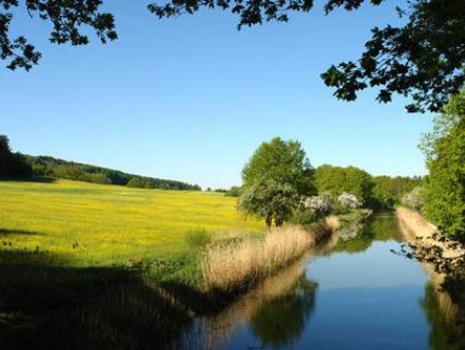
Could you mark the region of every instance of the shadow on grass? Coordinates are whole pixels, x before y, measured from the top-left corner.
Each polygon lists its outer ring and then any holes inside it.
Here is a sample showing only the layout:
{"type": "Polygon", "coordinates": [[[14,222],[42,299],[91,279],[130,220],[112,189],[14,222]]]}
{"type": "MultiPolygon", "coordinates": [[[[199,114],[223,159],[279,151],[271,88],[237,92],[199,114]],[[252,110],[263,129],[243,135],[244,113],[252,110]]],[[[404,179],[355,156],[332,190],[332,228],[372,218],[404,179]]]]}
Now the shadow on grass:
{"type": "Polygon", "coordinates": [[[51,183],[56,182],[56,179],[54,178],[43,176],[34,176],[30,178],[7,177],[1,177],[0,175],[0,182],[2,181],[6,181],[25,182],[46,183],[51,183]]]}
{"type": "Polygon", "coordinates": [[[7,349],[44,348],[48,349],[65,348],[69,349],[136,348],[164,348],[169,346],[169,341],[176,338],[183,325],[187,324],[191,318],[187,308],[180,306],[178,302],[160,289],[151,287],[142,279],[138,273],[120,268],[80,268],[66,267],[66,261],[62,257],[38,252],[0,250],[0,348],[7,349]]]}
{"type": "Polygon", "coordinates": [[[45,235],[44,233],[36,231],[21,230],[2,228],[0,228],[0,235],[0,239],[2,238],[1,236],[4,235],[15,235],[17,234],[22,235],[41,236],[45,235]]]}

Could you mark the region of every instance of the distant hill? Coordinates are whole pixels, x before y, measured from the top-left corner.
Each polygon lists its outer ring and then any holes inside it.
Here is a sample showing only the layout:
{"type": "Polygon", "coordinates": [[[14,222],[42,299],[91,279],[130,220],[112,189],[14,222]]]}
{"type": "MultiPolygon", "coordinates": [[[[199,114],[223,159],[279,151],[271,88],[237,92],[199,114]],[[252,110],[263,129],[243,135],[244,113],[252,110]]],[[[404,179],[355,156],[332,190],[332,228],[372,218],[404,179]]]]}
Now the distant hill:
{"type": "Polygon", "coordinates": [[[134,187],[139,188],[146,188],[178,190],[201,190],[200,186],[194,185],[179,181],[147,177],[126,173],[116,170],[85,164],[68,161],[47,156],[38,156],[22,155],[27,163],[31,165],[34,175],[75,180],[103,184],[110,184],[134,187]]]}

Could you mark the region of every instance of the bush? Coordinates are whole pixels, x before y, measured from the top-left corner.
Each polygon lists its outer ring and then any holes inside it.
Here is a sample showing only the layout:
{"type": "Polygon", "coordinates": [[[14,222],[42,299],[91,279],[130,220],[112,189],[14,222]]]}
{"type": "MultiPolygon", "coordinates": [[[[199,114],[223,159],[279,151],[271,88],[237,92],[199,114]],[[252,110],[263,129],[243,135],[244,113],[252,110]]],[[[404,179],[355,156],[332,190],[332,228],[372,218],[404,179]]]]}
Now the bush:
{"type": "Polygon", "coordinates": [[[189,231],[186,237],[186,240],[189,245],[190,246],[194,248],[202,248],[206,246],[211,242],[212,238],[210,233],[203,229],[195,229],[197,230],[193,230],[189,231]]]}
{"type": "Polygon", "coordinates": [[[342,206],[347,208],[350,209],[356,209],[361,207],[362,203],[358,200],[356,196],[352,194],[344,192],[344,193],[339,196],[338,197],[338,201],[342,206]]]}
{"type": "Polygon", "coordinates": [[[423,211],[424,203],[424,197],[422,192],[422,188],[421,186],[417,186],[410,192],[405,195],[402,199],[402,204],[407,207],[411,209],[416,211],[421,212],[423,211]]]}
{"type": "Polygon", "coordinates": [[[317,216],[314,211],[310,210],[301,210],[295,212],[290,221],[292,223],[297,225],[306,226],[316,222],[317,218],[317,216]]]}
{"type": "Polygon", "coordinates": [[[313,196],[307,197],[303,199],[303,207],[314,212],[317,217],[322,217],[327,215],[331,212],[333,205],[334,200],[329,192],[325,192],[317,196],[313,196]]]}
{"type": "Polygon", "coordinates": [[[127,184],[128,187],[137,188],[144,188],[145,184],[143,180],[142,179],[137,177],[132,177],[127,184]]]}
{"type": "Polygon", "coordinates": [[[239,197],[241,195],[241,191],[242,191],[241,187],[236,186],[232,186],[227,192],[226,190],[225,196],[230,197],[239,197]]]}

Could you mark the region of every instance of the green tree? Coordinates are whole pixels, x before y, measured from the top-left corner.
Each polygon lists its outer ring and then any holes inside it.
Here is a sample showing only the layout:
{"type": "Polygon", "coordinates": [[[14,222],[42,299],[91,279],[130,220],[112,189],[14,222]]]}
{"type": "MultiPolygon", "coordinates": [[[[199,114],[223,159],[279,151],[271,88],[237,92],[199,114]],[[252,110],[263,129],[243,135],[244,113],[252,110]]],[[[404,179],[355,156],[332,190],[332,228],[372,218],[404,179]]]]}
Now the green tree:
{"type": "Polygon", "coordinates": [[[399,204],[404,196],[422,183],[422,177],[403,177],[399,176],[395,177],[383,176],[377,176],[372,178],[374,186],[372,191],[373,195],[371,206],[375,209],[380,210],[390,210],[397,204],[399,204]]]}
{"type": "Polygon", "coordinates": [[[247,212],[264,218],[268,227],[274,222],[278,226],[288,219],[299,204],[301,196],[315,193],[312,178],[312,169],[304,151],[299,142],[291,140],[286,142],[277,136],[268,143],[263,143],[256,151],[244,168],[242,173],[243,181],[243,189],[239,201],[239,207],[247,212]]]}
{"type": "Polygon", "coordinates": [[[354,167],[348,167],[346,168],[328,165],[322,165],[315,170],[315,180],[319,193],[328,192],[335,196],[339,196],[345,192],[348,193],[353,194],[364,204],[369,204],[372,198],[372,192],[373,184],[371,175],[361,169],[354,167]]]}
{"type": "Polygon", "coordinates": [[[140,177],[133,177],[128,181],[127,185],[128,187],[137,188],[144,188],[145,183],[144,182],[140,177]]]}
{"type": "Polygon", "coordinates": [[[9,145],[9,141],[8,137],[4,135],[0,135],[0,176],[13,177],[28,178],[32,176],[32,167],[27,163],[22,155],[18,153],[12,153],[9,145]]]}
{"type": "MultiPolygon", "coordinates": [[[[377,101],[385,103],[391,101],[393,93],[411,97],[414,102],[406,106],[409,112],[440,111],[451,95],[457,93],[465,81],[464,67],[465,63],[465,4],[464,0],[409,0],[397,11],[403,19],[398,27],[388,24],[383,28],[376,27],[372,29],[372,37],[365,45],[365,50],[359,60],[344,62],[330,67],[322,76],[326,85],[335,88],[335,97],[348,101],[356,100],[358,92],[371,87],[378,88],[377,101]]],[[[20,10],[25,10],[29,16],[50,22],[52,29],[49,39],[53,43],[60,44],[85,45],[89,43],[89,32],[93,31],[102,43],[116,39],[114,16],[110,13],[101,11],[103,0],[24,0],[24,7],[20,0],[0,0],[0,58],[7,61],[8,69],[22,68],[28,70],[38,63],[41,55],[25,36],[14,36],[10,30],[12,19],[20,10]]],[[[256,0],[252,1],[228,0],[168,0],[147,5],[149,11],[159,19],[186,14],[192,14],[203,8],[229,11],[239,17],[238,28],[260,24],[271,21],[288,22],[291,12],[310,12],[314,5],[314,0],[256,0]]],[[[364,3],[379,5],[386,0],[325,0],[326,15],[339,8],[349,11],[357,9],[364,3]]]]}
{"type": "Polygon", "coordinates": [[[444,113],[435,119],[433,132],[426,136],[422,146],[427,158],[427,166],[429,173],[426,179],[423,192],[425,202],[424,212],[428,219],[437,225],[444,234],[465,239],[465,92],[452,98],[450,102],[446,107],[444,113]]]}

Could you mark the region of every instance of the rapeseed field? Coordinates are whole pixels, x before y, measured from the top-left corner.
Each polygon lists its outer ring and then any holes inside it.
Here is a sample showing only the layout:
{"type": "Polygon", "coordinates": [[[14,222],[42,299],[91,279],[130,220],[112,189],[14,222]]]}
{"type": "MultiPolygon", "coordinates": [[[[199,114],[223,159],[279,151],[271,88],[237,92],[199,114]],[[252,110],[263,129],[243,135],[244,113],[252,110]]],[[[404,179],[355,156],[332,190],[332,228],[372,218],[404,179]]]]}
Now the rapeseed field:
{"type": "Polygon", "coordinates": [[[246,232],[255,233],[264,231],[264,224],[257,219],[245,217],[236,210],[236,199],[227,197],[219,193],[138,189],[109,185],[101,185],[65,180],[59,180],[52,182],[28,182],[0,181],[0,249],[7,250],[45,253],[67,261],[70,265],[81,266],[109,266],[123,264],[131,260],[164,258],[194,249],[186,242],[186,236],[193,230],[203,230],[213,235],[228,232],[246,232]]]}

